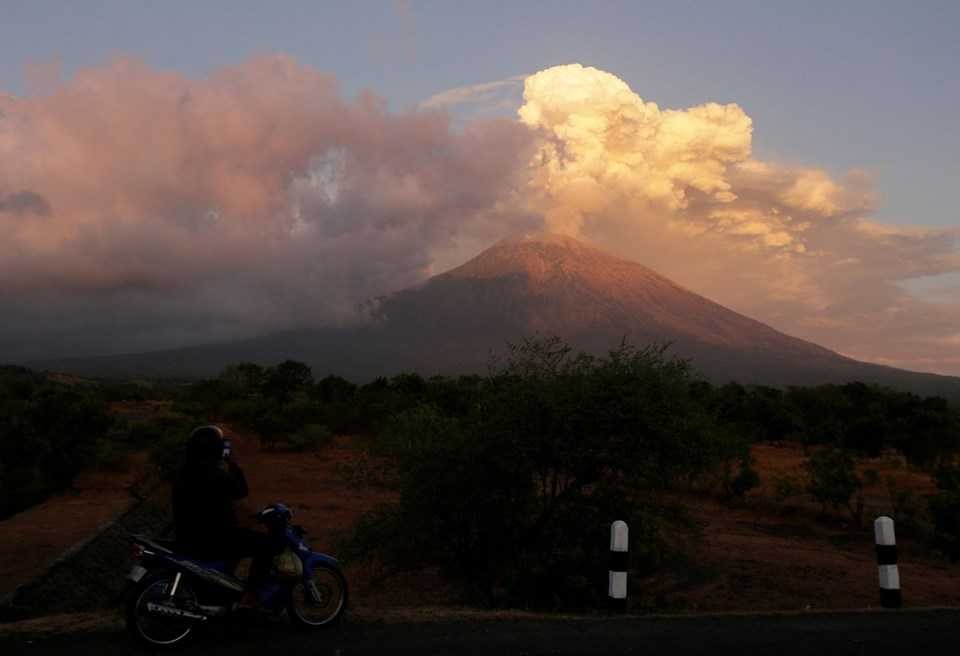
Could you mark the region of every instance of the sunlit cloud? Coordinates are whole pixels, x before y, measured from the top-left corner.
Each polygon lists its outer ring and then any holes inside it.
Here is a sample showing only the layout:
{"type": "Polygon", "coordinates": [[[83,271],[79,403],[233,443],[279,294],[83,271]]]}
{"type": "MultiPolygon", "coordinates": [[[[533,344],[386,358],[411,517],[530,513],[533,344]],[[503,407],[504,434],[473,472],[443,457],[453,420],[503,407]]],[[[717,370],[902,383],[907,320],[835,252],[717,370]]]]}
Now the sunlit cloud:
{"type": "Polygon", "coordinates": [[[960,272],[959,231],[882,225],[868,217],[876,201],[867,174],[855,169],[839,180],[821,169],[759,161],[752,157],[752,120],[739,105],[708,103],[684,109],[663,109],[639,96],[617,77],[594,68],[572,65],[551,68],[526,78],[520,119],[540,135],[528,201],[552,229],[593,240],[610,249],[645,263],[693,289],[785,331],[870,360],[896,357],[897,365],[960,374],[956,364],[960,349],[947,338],[960,323],[960,297],[920,297],[899,283],[918,277],[960,272]]]}
{"type": "Polygon", "coordinates": [[[960,374],[958,277],[958,230],[885,225],[870,218],[877,201],[868,174],[858,169],[838,177],[821,168],[758,160],[753,156],[753,120],[740,104],[707,102],[686,108],[662,108],[610,73],[576,64],[445,91],[407,112],[393,113],[371,92],[349,101],[340,94],[336,79],[281,55],[254,59],[198,80],[151,68],[134,59],[118,59],[63,81],[54,67],[38,68],[36,91],[20,96],[0,93],[0,308],[0,358],[132,350],[240,337],[293,327],[359,320],[358,303],[421,281],[513,232],[544,228],[575,235],[656,269],[691,289],[783,330],[861,359],[960,374]]]}

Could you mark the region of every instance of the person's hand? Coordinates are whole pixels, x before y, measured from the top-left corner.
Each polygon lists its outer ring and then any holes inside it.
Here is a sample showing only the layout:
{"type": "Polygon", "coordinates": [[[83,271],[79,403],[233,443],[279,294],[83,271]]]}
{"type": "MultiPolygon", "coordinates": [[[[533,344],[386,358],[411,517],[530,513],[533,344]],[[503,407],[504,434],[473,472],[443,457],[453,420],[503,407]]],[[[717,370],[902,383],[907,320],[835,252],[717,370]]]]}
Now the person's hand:
{"type": "Polygon", "coordinates": [[[224,440],[224,447],[223,460],[230,462],[236,462],[236,455],[235,446],[233,442],[229,437],[224,440]]]}

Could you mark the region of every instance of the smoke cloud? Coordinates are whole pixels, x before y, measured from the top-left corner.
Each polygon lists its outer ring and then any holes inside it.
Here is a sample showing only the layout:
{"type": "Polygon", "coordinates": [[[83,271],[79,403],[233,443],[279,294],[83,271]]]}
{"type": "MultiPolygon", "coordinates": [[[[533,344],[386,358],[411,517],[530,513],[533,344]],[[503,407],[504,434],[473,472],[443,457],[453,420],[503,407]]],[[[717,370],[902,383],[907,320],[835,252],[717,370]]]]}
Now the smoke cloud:
{"type": "Polygon", "coordinates": [[[48,201],[42,196],[33,192],[24,190],[19,192],[9,194],[5,197],[0,197],[0,213],[19,214],[31,213],[41,216],[46,216],[50,214],[50,206],[48,201]]]}
{"type": "Polygon", "coordinates": [[[943,290],[957,287],[959,231],[886,226],[869,219],[875,201],[868,174],[856,170],[838,178],[821,169],[756,160],[752,155],[752,120],[738,104],[707,103],[684,109],[662,109],[607,72],[578,65],[558,66],[523,78],[523,102],[516,118],[454,122],[449,111],[466,102],[471,116],[482,116],[485,102],[498,112],[517,79],[450,90],[407,112],[393,113],[371,92],[346,100],[332,77],[283,56],[268,55],[194,80],[123,58],[63,80],[51,74],[22,98],[0,93],[0,314],[0,360],[141,350],[243,337],[287,328],[363,320],[356,307],[369,298],[414,284],[511,233],[545,228],[592,240],[608,250],[636,259],[706,296],[783,330],[859,358],[912,368],[960,374],[960,304],[955,293],[917,293],[913,280],[941,281],[943,290]]]}
{"type": "Polygon", "coordinates": [[[642,262],[698,292],[789,333],[815,341],[854,357],[905,367],[960,374],[960,351],[954,338],[960,321],[960,296],[933,303],[912,293],[902,284],[918,277],[943,276],[960,271],[959,230],[890,227],[869,220],[874,201],[867,174],[855,170],[838,180],[823,170],[761,161],[751,158],[752,121],[738,105],[709,103],[681,110],[664,110],[638,96],[623,81],[608,73],[574,64],[548,69],[526,78],[520,120],[538,133],[539,143],[533,166],[530,207],[541,214],[552,229],[594,240],[609,249],[642,262]]]}
{"type": "Polygon", "coordinates": [[[339,95],[335,79],[282,56],[259,57],[197,81],[150,68],[135,59],[119,59],[99,68],[83,71],[67,83],[28,97],[0,96],[0,309],[7,319],[0,328],[0,358],[120,351],[237,337],[324,322],[356,320],[355,307],[367,298],[413,284],[431,273],[432,251],[456,246],[457,241],[526,229],[538,220],[519,211],[513,197],[523,185],[530,132],[512,120],[476,122],[454,132],[446,112],[426,111],[393,114],[371,93],[349,102],[339,95]]]}

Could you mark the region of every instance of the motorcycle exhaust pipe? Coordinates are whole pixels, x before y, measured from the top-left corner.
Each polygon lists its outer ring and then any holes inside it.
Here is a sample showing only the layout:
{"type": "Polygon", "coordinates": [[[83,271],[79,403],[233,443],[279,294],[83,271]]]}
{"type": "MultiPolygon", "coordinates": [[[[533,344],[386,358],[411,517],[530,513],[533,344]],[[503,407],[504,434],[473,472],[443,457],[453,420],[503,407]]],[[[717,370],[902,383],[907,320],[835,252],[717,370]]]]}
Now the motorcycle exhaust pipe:
{"type": "Polygon", "coordinates": [[[156,615],[174,618],[185,619],[200,622],[205,622],[208,618],[207,616],[186,610],[152,602],[148,602],[146,605],[147,612],[156,615]]]}

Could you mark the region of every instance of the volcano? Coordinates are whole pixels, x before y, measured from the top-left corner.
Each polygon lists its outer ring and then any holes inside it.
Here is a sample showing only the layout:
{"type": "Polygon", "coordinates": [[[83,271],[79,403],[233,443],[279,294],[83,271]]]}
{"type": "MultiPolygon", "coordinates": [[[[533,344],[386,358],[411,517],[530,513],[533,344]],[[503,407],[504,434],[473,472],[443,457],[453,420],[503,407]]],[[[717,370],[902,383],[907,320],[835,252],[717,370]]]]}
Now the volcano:
{"type": "Polygon", "coordinates": [[[672,354],[691,360],[693,367],[713,382],[735,381],[782,386],[860,381],[960,399],[960,379],[905,371],[853,360],[810,342],[792,337],[692,292],[636,262],[618,258],[581,241],[561,235],[541,234],[506,238],[459,267],[433,277],[419,285],[368,303],[368,321],[349,328],[325,328],[279,334],[227,344],[200,346],[167,351],[41,363],[46,368],[83,374],[164,375],[213,375],[228,364],[246,360],[268,364],[289,358],[308,362],[317,374],[335,373],[359,380],[413,370],[425,375],[485,372],[492,353],[503,352],[507,344],[532,335],[559,336],[577,349],[602,354],[624,341],[634,345],[667,344],[672,354]]]}

